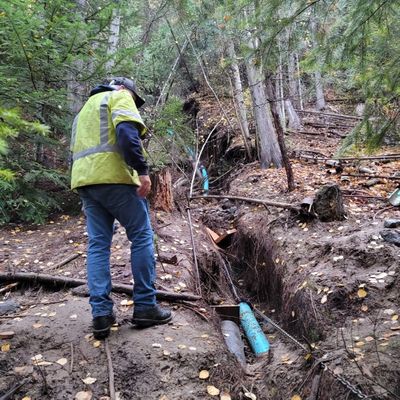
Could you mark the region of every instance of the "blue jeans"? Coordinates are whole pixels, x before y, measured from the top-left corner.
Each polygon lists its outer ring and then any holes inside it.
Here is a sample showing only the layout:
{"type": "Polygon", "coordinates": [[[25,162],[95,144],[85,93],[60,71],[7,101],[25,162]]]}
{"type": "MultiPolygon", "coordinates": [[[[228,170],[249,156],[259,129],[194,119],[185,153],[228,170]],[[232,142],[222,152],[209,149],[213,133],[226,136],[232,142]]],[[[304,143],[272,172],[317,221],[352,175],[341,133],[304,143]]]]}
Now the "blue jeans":
{"type": "Polygon", "coordinates": [[[149,217],[147,201],[136,194],[136,187],[131,185],[109,184],[82,187],[78,189],[79,194],[83,203],[87,220],[87,229],[89,238],[87,260],[87,276],[93,317],[112,315],[113,309],[113,303],[110,297],[111,287],[110,260],[110,248],[112,240],[114,219],[117,219],[126,230],[127,236],[131,243],[131,264],[134,281],[133,299],[136,311],[156,305],[156,291],[154,285],[156,276],[153,240],[153,233],[149,217]]]}

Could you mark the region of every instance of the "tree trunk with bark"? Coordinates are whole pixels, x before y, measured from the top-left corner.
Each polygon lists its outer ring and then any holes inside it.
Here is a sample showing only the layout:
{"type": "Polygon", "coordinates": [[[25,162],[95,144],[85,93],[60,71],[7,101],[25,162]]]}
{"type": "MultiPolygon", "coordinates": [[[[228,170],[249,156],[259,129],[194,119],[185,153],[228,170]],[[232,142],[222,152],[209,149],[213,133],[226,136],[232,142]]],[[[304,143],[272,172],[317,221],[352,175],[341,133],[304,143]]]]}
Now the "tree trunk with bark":
{"type": "Polygon", "coordinates": [[[247,154],[249,161],[251,158],[251,140],[249,130],[246,110],[244,102],[243,90],[240,73],[233,41],[229,39],[228,46],[228,54],[231,60],[231,69],[233,77],[234,99],[236,106],[238,116],[239,124],[240,125],[244,143],[247,154]]]}
{"type": "MultiPolygon", "coordinates": [[[[85,70],[84,69],[84,62],[81,60],[76,60],[71,64],[71,69],[68,74],[67,92],[67,96],[70,110],[73,115],[75,115],[79,112],[83,105],[86,94],[86,86],[79,81],[81,71],[85,70]]],[[[85,14],[85,12],[87,5],[87,0],[76,0],[76,6],[81,10],[80,15],[82,19],[85,14]]]]}
{"type": "Polygon", "coordinates": [[[173,210],[174,206],[172,188],[172,181],[170,171],[168,167],[151,175],[152,187],[151,192],[149,196],[149,200],[153,209],[157,210],[161,210],[166,212],[170,212],[173,210]]]}
{"type": "MultiPolygon", "coordinates": [[[[321,71],[318,64],[314,73],[315,90],[316,98],[316,110],[320,111],[326,108],[326,104],[324,95],[323,86],[322,76],[321,71]]],[[[312,38],[313,46],[314,48],[318,46],[317,37],[317,24],[313,16],[310,23],[312,38]]]]}
{"type": "Polygon", "coordinates": [[[296,79],[297,72],[296,71],[296,61],[295,54],[290,53],[289,51],[288,60],[288,81],[289,97],[292,103],[295,108],[299,108],[299,100],[298,85],[296,79]]]}
{"type": "Polygon", "coordinates": [[[266,78],[266,85],[268,97],[270,102],[271,112],[277,134],[278,141],[282,157],[283,164],[285,168],[287,177],[288,187],[288,191],[293,191],[295,187],[294,186],[294,182],[293,171],[291,165],[290,160],[288,156],[285,142],[284,137],[284,131],[281,124],[278,112],[277,102],[275,101],[276,97],[274,94],[274,88],[270,78],[266,78]]]}
{"type": "Polygon", "coordinates": [[[300,119],[297,113],[294,108],[292,103],[290,99],[286,99],[288,100],[285,100],[285,105],[286,113],[288,117],[288,126],[290,130],[299,130],[302,128],[302,124],[300,119]]]}
{"type": "Polygon", "coordinates": [[[112,10],[112,17],[111,21],[108,41],[107,54],[109,58],[105,65],[105,69],[109,74],[112,73],[112,69],[114,68],[115,62],[114,56],[117,50],[118,46],[120,31],[120,27],[121,19],[119,6],[112,10]]]}
{"type": "MultiPolygon", "coordinates": [[[[265,91],[263,73],[263,69],[261,64],[261,60],[251,57],[246,64],[246,68],[253,105],[254,114],[260,146],[260,158],[261,168],[269,168],[272,164],[279,168],[282,166],[282,158],[273,122],[269,105],[265,91]]],[[[254,50],[257,50],[258,46],[258,38],[251,38],[249,42],[250,47],[254,50]]]]}

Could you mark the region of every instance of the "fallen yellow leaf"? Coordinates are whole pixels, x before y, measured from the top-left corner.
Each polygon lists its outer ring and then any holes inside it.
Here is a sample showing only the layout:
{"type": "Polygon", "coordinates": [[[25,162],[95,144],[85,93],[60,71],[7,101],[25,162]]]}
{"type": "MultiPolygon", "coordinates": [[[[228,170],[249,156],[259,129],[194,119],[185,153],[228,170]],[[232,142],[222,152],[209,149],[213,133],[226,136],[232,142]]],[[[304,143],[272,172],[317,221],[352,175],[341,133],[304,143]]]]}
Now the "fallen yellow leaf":
{"type": "Polygon", "coordinates": [[[220,396],[220,400],[232,400],[232,398],[229,393],[225,392],[222,392],[220,396]]]}
{"type": "Polygon", "coordinates": [[[208,379],[209,377],[209,371],[205,370],[201,370],[199,374],[199,378],[205,380],[203,379],[208,379]]]}
{"type": "Polygon", "coordinates": [[[88,376],[90,377],[88,377],[84,379],[82,379],[83,382],[88,385],[95,383],[97,380],[98,379],[88,376]]]}
{"type": "Polygon", "coordinates": [[[122,300],[120,303],[121,305],[126,306],[130,306],[134,304],[133,300],[129,300],[125,299],[126,300],[122,300]]]}
{"type": "Polygon", "coordinates": [[[296,394],[297,395],[292,396],[291,400],[302,400],[301,396],[300,396],[296,394]]]}
{"type": "Polygon", "coordinates": [[[368,293],[367,292],[364,288],[360,288],[357,292],[358,297],[360,298],[364,298],[366,297],[368,293]]]}
{"type": "Polygon", "coordinates": [[[10,343],[5,343],[1,345],[1,352],[8,352],[10,349],[10,343]]]}
{"type": "Polygon", "coordinates": [[[100,347],[101,343],[101,341],[97,340],[93,342],[93,347],[97,348],[100,347]]]}
{"type": "Polygon", "coordinates": [[[75,394],[75,400],[91,400],[92,398],[92,392],[90,391],[84,392],[86,391],[81,391],[75,394]]]}
{"type": "Polygon", "coordinates": [[[218,396],[220,394],[220,390],[214,386],[210,385],[208,385],[207,388],[207,393],[212,396],[218,396]]]}

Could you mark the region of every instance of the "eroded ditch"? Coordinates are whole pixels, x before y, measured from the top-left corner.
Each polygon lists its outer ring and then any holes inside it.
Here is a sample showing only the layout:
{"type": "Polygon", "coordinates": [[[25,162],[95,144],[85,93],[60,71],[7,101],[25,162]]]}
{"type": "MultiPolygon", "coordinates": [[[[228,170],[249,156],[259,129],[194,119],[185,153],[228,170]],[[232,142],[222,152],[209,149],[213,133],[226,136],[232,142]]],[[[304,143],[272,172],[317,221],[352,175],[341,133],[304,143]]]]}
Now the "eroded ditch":
{"type": "MultiPolygon", "coordinates": [[[[395,278],[385,281],[384,290],[365,283],[369,277],[383,268],[389,272],[397,270],[397,254],[393,248],[382,246],[376,236],[377,227],[373,225],[364,230],[352,229],[351,225],[343,227],[342,223],[322,224],[318,222],[308,224],[310,230],[304,228],[304,221],[299,221],[295,217],[279,221],[279,215],[271,216],[264,212],[244,213],[236,206],[227,202],[212,209],[211,214],[203,213],[203,221],[212,229],[217,231],[235,227],[237,231],[231,243],[222,251],[222,255],[228,260],[233,279],[242,297],[250,301],[310,350],[314,354],[312,359],[268,325],[263,327],[271,342],[271,351],[268,359],[260,360],[253,357],[250,351],[246,351],[251,371],[260,378],[253,378],[257,385],[259,399],[290,399],[296,392],[309,399],[356,399],[364,391],[372,399],[389,399],[399,395],[399,374],[394,372],[391,366],[393,355],[398,353],[397,342],[383,342],[391,347],[391,352],[383,352],[378,341],[386,340],[390,326],[382,317],[382,307],[398,307],[398,294],[393,289],[399,279],[395,278]],[[329,360],[329,370],[324,371],[317,363],[320,356],[329,360]],[[334,238],[326,232],[348,230],[344,236],[334,238]],[[369,297],[363,298],[358,295],[358,289],[367,288],[369,297]],[[338,380],[343,375],[353,387],[347,386],[338,380]],[[274,217],[279,223],[269,224],[274,217]],[[373,339],[375,349],[369,344],[373,339]]],[[[208,253],[200,261],[204,286],[207,290],[206,296],[210,304],[232,301],[231,291],[221,268],[219,256],[208,253]]]]}

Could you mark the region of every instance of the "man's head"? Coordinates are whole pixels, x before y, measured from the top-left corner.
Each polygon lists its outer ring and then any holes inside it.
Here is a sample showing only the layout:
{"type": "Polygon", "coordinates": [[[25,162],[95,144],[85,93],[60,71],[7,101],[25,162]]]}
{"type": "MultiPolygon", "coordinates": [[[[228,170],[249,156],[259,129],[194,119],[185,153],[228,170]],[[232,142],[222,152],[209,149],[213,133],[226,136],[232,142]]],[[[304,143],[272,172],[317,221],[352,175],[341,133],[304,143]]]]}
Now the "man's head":
{"type": "Polygon", "coordinates": [[[138,95],[137,92],[136,86],[133,80],[123,77],[116,77],[111,80],[110,85],[111,86],[116,86],[120,88],[124,88],[128,90],[132,93],[137,108],[140,108],[145,102],[145,100],[138,95]]]}

